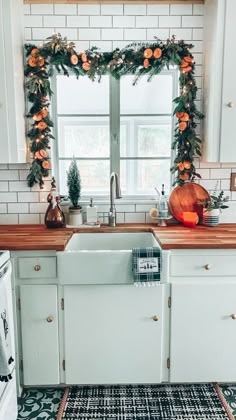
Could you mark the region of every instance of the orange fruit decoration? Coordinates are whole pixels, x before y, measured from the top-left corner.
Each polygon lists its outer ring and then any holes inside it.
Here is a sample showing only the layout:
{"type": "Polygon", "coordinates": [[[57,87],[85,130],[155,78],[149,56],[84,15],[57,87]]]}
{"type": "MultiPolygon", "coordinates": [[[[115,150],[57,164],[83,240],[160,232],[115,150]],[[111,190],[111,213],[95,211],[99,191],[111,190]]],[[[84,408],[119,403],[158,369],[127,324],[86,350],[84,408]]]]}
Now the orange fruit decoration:
{"type": "Polygon", "coordinates": [[[46,118],[48,114],[48,112],[46,108],[43,108],[40,112],[40,113],[42,117],[42,118],[46,118]]]}
{"type": "Polygon", "coordinates": [[[162,50],[159,48],[157,48],[155,49],[153,54],[155,59],[157,59],[161,57],[162,55],[162,50]]]}
{"type": "Polygon", "coordinates": [[[42,163],[42,167],[45,169],[50,169],[51,166],[49,161],[48,160],[44,160],[42,163]]]}
{"type": "Polygon", "coordinates": [[[180,174],[179,177],[181,180],[188,180],[190,176],[189,175],[188,173],[183,173],[185,174],[180,174]]]}
{"type": "Polygon", "coordinates": [[[39,152],[42,158],[46,158],[48,156],[48,152],[47,154],[46,150],[42,149],[40,150],[39,151],[39,152]]]}
{"type": "Polygon", "coordinates": [[[148,59],[152,57],[153,53],[152,49],[150,48],[148,48],[144,50],[144,58],[148,59]]]}
{"type": "Polygon", "coordinates": [[[179,171],[183,171],[184,170],[184,166],[183,162],[180,162],[178,165],[178,167],[179,171]]]}
{"type": "Polygon", "coordinates": [[[192,60],[194,59],[188,56],[184,57],[183,60],[187,63],[193,63],[194,60],[192,60]]]}
{"type": "Polygon", "coordinates": [[[189,63],[188,63],[183,60],[182,60],[181,64],[181,68],[185,68],[189,66],[189,63]]]}
{"type": "Polygon", "coordinates": [[[191,163],[188,161],[184,161],[183,163],[184,169],[190,169],[191,167],[191,163]]]}
{"type": "Polygon", "coordinates": [[[47,128],[47,124],[43,121],[39,122],[39,124],[37,126],[38,129],[43,130],[47,128]]]}
{"type": "Polygon", "coordinates": [[[34,157],[37,159],[41,160],[43,158],[40,153],[40,151],[36,151],[38,152],[35,152],[34,157]]]}
{"type": "Polygon", "coordinates": [[[70,60],[71,64],[73,65],[77,65],[79,60],[77,55],[76,54],[72,54],[74,55],[71,55],[70,60]]]}
{"type": "Polygon", "coordinates": [[[185,113],[182,114],[184,115],[180,117],[181,121],[182,121],[186,122],[189,121],[189,114],[185,113]]]}
{"type": "Polygon", "coordinates": [[[150,64],[149,59],[146,58],[143,63],[144,68],[148,69],[146,68],[148,68],[150,64]]]}
{"type": "Polygon", "coordinates": [[[177,118],[180,119],[184,116],[185,113],[183,112],[177,112],[176,115],[177,118]]]}
{"type": "Polygon", "coordinates": [[[187,73],[192,70],[192,67],[190,66],[187,67],[182,69],[183,73],[187,73]]]}
{"type": "Polygon", "coordinates": [[[33,119],[36,121],[41,121],[43,117],[42,116],[41,112],[39,112],[33,115],[33,119]]]}
{"type": "Polygon", "coordinates": [[[33,48],[31,51],[31,55],[34,56],[38,54],[39,52],[40,51],[36,48],[33,48]]]}
{"type": "Polygon", "coordinates": [[[30,56],[28,60],[28,63],[30,67],[36,67],[37,65],[37,59],[35,57],[31,56],[30,56]]]}
{"type": "Polygon", "coordinates": [[[180,131],[184,131],[187,127],[187,123],[185,122],[180,122],[179,125],[179,129],[180,131]]]}
{"type": "Polygon", "coordinates": [[[90,63],[86,62],[85,61],[82,65],[82,68],[86,71],[88,71],[92,68],[91,67],[90,63]]]}
{"type": "Polygon", "coordinates": [[[86,53],[82,53],[81,58],[82,62],[85,62],[83,63],[87,62],[87,57],[86,53]]]}
{"type": "Polygon", "coordinates": [[[41,67],[44,65],[45,61],[43,57],[38,57],[37,61],[37,65],[41,67]]]}

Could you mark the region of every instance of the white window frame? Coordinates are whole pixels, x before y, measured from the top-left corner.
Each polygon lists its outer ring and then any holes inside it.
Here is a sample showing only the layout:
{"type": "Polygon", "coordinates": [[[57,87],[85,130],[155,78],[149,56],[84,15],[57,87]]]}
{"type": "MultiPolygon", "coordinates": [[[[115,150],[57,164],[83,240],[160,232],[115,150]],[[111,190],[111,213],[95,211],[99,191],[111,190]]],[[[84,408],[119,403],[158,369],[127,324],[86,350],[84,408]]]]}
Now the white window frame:
{"type": "MultiPolygon", "coordinates": [[[[111,76],[109,86],[110,90],[109,97],[109,115],[104,114],[103,117],[109,117],[110,123],[110,157],[106,158],[83,158],[76,156],[74,157],[83,160],[110,160],[110,173],[114,171],[120,175],[120,161],[125,160],[156,160],[163,159],[163,157],[158,158],[156,157],[120,157],[120,119],[122,116],[127,117],[127,114],[123,115],[120,114],[120,81],[111,76]]],[[[73,114],[58,114],[57,109],[57,89],[56,76],[54,76],[51,81],[52,89],[54,93],[51,105],[51,111],[54,123],[53,133],[56,139],[52,141],[52,162],[53,174],[57,180],[59,178],[59,162],[58,133],[58,117],[76,117],[79,115],[73,114]]],[[[169,67],[171,68],[162,70],[161,75],[172,75],[172,97],[173,99],[179,95],[179,72],[176,66],[169,67]]],[[[124,201],[146,201],[150,199],[152,200],[157,195],[153,189],[153,194],[123,195],[124,201]]],[[[132,114],[132,117],[137,117],[141,116],[146,117],[171,117],[172,133],[172,140],[174,137],[175,117],[173,113],[175,106],[172,102],[172,114],[148,114],[140,115],[132,114]]],[[[96,201],[109,201],[109,193],[105,194],[95,195],[96,201]]],[[[92,194],[92,192],[85,196],[82,191],[81,201],[88,201],[92,194]]],[[[172,166],[175,154],[175,151],[171,149],[170,153],[172,166]]],[[[174,176],[170,173],[170,191],[174,176]]],[[[70,158],[60,158],[60,160],[70,160],[70,158]]],[[[129,128],[127,124],[127,129],[129,132],[129,128]]],[[[88,114],[87,117],[93,115],[88,114]]],[[[133,129],[137,129],[137,123],[135,128],[133,129]]],[[[78,116],[83,117],[83,115],[78,116]]]]}

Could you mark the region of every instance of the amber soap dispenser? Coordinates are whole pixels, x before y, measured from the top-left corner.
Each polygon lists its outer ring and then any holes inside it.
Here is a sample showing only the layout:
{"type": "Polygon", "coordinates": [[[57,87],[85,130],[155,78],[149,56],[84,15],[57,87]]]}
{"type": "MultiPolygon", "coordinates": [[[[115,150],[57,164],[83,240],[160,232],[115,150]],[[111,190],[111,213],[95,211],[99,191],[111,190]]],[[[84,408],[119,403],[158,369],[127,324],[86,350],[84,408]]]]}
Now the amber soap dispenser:
{"type": "Polygon", "coordinates": [[[48,195],[47,200],[49,204],[46,212],[44,222],[45,220],[45,225],[49,228],[60,228],[65,227],[65,217],[63,212],[59,204],[60,202],[60,198],[57,192],[56,187],[55,179],[53,176],[51,184],[51,191],[48,195]]]}

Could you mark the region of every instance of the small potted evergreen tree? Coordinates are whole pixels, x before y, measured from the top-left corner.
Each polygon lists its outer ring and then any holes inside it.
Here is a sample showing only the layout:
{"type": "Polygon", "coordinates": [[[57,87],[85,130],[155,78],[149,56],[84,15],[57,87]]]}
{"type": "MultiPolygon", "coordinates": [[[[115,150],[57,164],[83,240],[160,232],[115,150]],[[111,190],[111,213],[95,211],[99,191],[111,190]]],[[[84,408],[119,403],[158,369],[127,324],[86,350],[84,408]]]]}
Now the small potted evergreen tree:
{"type": "Polygon", "coordinates": [[[69,209],[69,224],[75,226],[80,225],[83,223],[82,216],[82,209],[80,205],[79,206],[79,202],[81,191],[81,184],[80,173],[77,164],[76,159],[73,157],[67,173],[68,196],[70,200],[72,205],[69,209]]]}

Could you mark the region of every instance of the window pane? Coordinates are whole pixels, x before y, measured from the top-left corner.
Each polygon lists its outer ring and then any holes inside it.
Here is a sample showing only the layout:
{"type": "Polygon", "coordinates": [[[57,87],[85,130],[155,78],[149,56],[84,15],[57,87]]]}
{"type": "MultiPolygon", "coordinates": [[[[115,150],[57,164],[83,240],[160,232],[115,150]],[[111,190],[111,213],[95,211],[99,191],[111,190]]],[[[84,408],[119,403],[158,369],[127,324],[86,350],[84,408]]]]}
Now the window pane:
{"type": "Polygon", "coordinates": [[[87,76],[82,76],[78,79],[74,76],[70,75],[70,77],[61,76],[57,76],[57,110],[58,114],[109,114],[109,76],[103,76],[101,82],[95,81],[91,81],[87,76]]]}
{"type": "Polygon", "coordinates": [[[121,157],[170,157],[171,153],[172,125],[171,117],[121,117],[120,144],[121,157]]]}
{"type": "MultiPolygon", "coordinates": [[[[100,161],[92,160],[94,161],[84,160],[86,161],[77,160],[79,171],[80,169],[81,183],[81,195],[101,195],[109,193],[109,182],[110,164],[109,160],[98,160],[100,161]]],[[[60,161],[59,165],[60,177],[60,194],[68,194],[67,181],[67,172],[69,168],[70,161],[60,161]]]]}
{"type": "Polygon", "coordinates": [[[166,192],[169,193],[171,176],[170,175],[170,159],[161,159],[159,160],[121,160],[121,184],[122,194],[134,195],[135,194],[155,194],[154,188],[157,187],[159,191],[164,183],[166,192]]]}
{"type": "Polygon", "coordinates": [[[120,85],[121,96],[120,99],[121,114],[172,114],[172,103],[173,99],[172,95],[173,83],[173,78],[171,74],[160,74],[152,78],[150,82],[147,82],[147,75],[140,78],[134,87],[133,84],[134,76],[125,76],[121,78],[120,85]]]}
{"type": "Polygon", "coordinates": [[[81,157],[109,157],[110,152],[109,131],[109,118],[103,117],[83,118],[85,117],[58,117],[58,141],[59,157],[74,157],[72,156],[81,157]]]}

